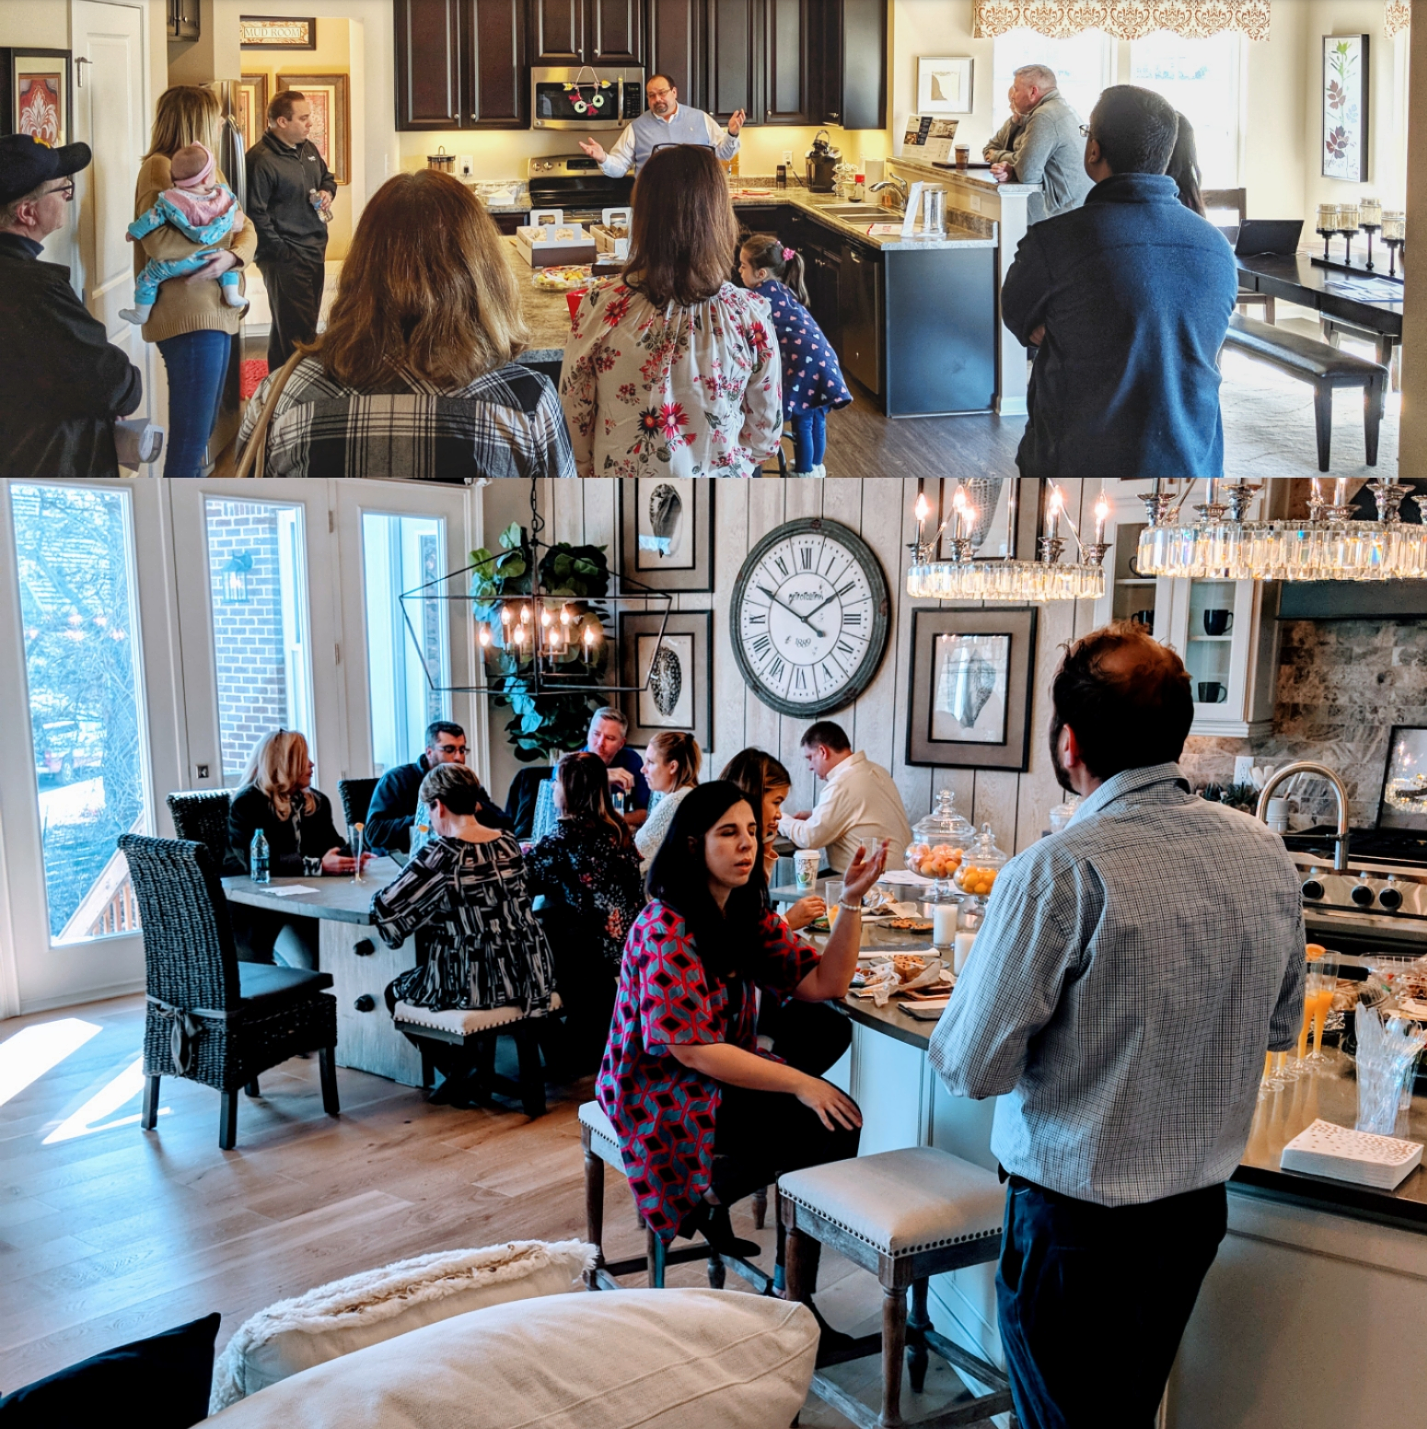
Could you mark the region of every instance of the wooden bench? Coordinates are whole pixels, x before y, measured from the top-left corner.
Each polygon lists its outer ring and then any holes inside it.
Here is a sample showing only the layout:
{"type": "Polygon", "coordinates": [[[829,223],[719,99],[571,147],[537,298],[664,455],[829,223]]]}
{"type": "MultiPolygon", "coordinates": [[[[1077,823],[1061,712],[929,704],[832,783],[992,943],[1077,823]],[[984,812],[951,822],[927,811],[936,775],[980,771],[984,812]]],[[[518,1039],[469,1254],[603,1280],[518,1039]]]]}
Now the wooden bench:
{"type": "Polygon", "coordinates": [[[1232,315],[1224,346],[1266,362],[1314,386],[1319,471],[1329,471],[1332,422],[1332,393],[1339,387],[1356,386],[1364,389],[1366,465],[1377,465],[1380,426],[1383,414],[1388,374],[1386,367],[1345,353],[1324,343],[1236,313],[1232,315]]]}

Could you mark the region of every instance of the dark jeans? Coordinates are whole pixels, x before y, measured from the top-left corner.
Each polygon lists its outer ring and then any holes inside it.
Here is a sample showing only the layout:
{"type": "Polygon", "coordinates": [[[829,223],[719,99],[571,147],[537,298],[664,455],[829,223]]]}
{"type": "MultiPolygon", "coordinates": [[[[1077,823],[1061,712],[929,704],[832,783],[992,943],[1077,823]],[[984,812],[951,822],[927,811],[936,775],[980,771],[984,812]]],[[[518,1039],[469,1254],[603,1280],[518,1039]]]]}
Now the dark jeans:
{"type": "Polygon", "coordinates": [[[216,423],[233,340],[229,333],[213,330],[201,330],[180,334],[156,343],[166,367],[169,394],[167,444],[163,473],[165,478],[195,478],[201,475],[206,447],[216,423]]]}
{"type": "Polygon", "coordinates": [[[229,909],[238,959],[242,961],[286,966],[313,970],[319,967],[319,919],[300,915],[288,915],[231,901],[229,909]]]}
{"type": "Polygon", "coordinates": [[[826,408],[816,408],[809,411],[795,414],[789,419],[793,428],[794,451],[794,470],[801,473],[809,473],[824,460],[826,445],[826,408]]]}
{"type": "Polygon", "coordinates": [[[852,1033],[851,1019],[844,1016],[829,1003],[812,1003],[795,1000],[782,1004],[766,993],[759,1009],[758,1034],[773,1038],[772,1052],[790,1065],[810,1075],[821,1077],[838,1061],[850,1045],[852,1033]]]}
{"type": "Polygon", "coordinates": [[[1182,1336],[1204,1277],[1226,1232],[1227,1200],[1223,1184],[1141,1205],[1107,1207],[1067,1197],[1012,1176],[1009,1184],[1002,1253],[996,1281],[1000,1327],[1020,1429],[1151,1429],[1182,1336]]]}
{"type": "Polygon", "coordinates": [[[271,324],[267,358],[270,372],[278,370],[292,354],[297,343],[310,341],[316,333],[325,275],[323,253],[312,254],[291,248],[288,256],[279,261],[267,260],[258,264],[268,294],[271,317],[271,324]]]}

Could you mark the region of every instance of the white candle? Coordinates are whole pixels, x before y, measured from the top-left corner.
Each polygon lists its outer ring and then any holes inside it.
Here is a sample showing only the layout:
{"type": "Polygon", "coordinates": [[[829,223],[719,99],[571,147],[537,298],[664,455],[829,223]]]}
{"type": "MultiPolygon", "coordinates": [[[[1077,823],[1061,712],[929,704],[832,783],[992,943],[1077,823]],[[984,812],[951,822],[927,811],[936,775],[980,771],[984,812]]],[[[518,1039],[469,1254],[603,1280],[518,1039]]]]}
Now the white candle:
{"type": "Polygon", "coordinates": [[[916,539],[918,547],[923,544],[923,528],[927,517],[930,513],[930,505],[924,492],[919,492],[914,509],[917,522],[917,534],[916,539]]]}
{"type": "Polygon", "coordinates": [[[952,946],[954,937],[958,937],[955,932],[957,906],[953,904],[933,906],[933,929],[932,940],[935,947],[944,949],[952,946]]]}
{"type": "Polygon", "coordinates": [[[1095,544],[1103,544],[1109,509],[1107,498],[1102,490],[1094,509],[1095,521],[1095,529],[1094,540],[1095,544]]]}
{"type": "Polygon", "coordinates": [[[956,933],[954,950],[953,971],[955,975],[960,976],[965,967],[977,936],[975,931],[964,931],[956,933]]]}
{"type": "Polygon", "coordinates": [[[1346,505],[1347,493],[1347,479],[1340,478],[1335,480],[1335,497],[1334,504],[1340,507],[1346,505]]]}
{"type": "Polygon", "coordinates": [[[1051,492],[1048,509],[1046,535],[1051,538],[1055,538],[1059,536],[1061,514],[1063,507],[1063,497],[1059,487],[1055,485],[1051,492]]]}
{"type": "Polygon", "coordinates": [[[954,527],[954,539],[963,539],[963,524],[966,520],[967,508],[967,499],[964,489],[959,485],[953,499],[954,527]]]}

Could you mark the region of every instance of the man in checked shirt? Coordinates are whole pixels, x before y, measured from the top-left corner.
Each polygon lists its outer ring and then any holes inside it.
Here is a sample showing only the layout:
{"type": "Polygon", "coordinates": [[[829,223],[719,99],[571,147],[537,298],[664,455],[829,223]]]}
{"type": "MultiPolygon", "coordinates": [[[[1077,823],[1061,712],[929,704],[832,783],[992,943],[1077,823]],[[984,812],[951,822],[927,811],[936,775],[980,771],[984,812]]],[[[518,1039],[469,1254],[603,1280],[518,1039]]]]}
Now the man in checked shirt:
{"type": "Polygon", "coordinates": [[[975,949],[931,1041],[931,1061],[952,1094],[997,1101],[991,1146],[1010,1182],[996,1294],[1016,1413],[1023,1429],[1079,1429],[1152,1425],[1185,1325],[1226,1228],[1226,1188],[1247,1143],[1266,1048],[1286,1051],[1297,1034],[1303,997],[1304,937],[1298,875],[1279,838],[1250,816],[1195,797],[1177,763],[1193,717],[1189,678],[1177,655],[1128,622],[1092,632],[1069,647],[1053,683],[1052,756],[1060,784],[1084,800],[1070,826],[1014,857],[998,878],[975,949]]]}

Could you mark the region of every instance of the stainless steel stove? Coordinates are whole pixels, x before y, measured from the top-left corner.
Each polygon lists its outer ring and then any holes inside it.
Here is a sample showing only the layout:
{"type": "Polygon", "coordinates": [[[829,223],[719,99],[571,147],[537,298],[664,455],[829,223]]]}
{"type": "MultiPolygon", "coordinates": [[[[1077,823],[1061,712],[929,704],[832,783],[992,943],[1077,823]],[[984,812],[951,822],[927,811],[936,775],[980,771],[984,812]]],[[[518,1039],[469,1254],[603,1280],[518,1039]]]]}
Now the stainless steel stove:
{"type": "Polygon", "coordinates": [[[1427,954],[1427,835],[1405,830],[1360,830],[1350,833],[1347,871],[1334,872],[1331,830],[1314,830],[1285,839],[1303,876],[1303,906],[1309,935],[1343,952],[1379,952],[1412,955],[1427,954]]]}
{"type": "Polygon", "coordinates": [[[532,212],[544,208],[561,208],[568,223],[599,222],[604,208],[629,207],[633,184],[631,177],[608,178],[594,159],[582,153],[570,155],[532,158],[527,161],[527,179],[532,212]]]}

